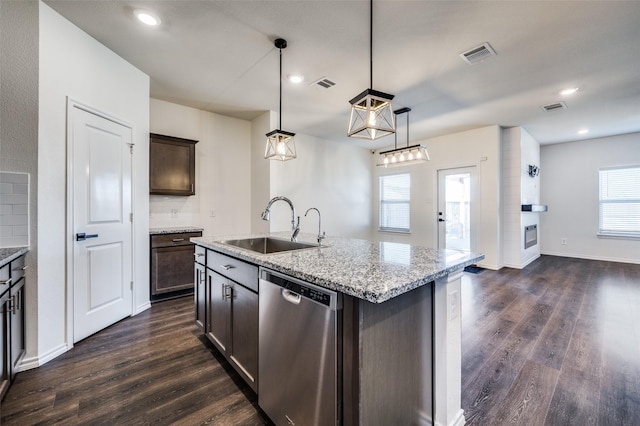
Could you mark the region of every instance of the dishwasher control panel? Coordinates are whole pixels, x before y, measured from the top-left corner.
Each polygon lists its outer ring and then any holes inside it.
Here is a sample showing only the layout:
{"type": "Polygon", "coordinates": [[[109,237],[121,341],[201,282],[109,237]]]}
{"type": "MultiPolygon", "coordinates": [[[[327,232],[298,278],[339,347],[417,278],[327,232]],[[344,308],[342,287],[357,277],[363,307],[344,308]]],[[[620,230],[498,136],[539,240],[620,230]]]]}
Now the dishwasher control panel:
{"type": "Polygon", "coordinates": [[[262,271],[261,278],[292,292],[329,308],[336,309],[337,293],[333,291],[320,288],[312,284],[299,281],[293,278],[288,277],[263,269],[262,271]]]}

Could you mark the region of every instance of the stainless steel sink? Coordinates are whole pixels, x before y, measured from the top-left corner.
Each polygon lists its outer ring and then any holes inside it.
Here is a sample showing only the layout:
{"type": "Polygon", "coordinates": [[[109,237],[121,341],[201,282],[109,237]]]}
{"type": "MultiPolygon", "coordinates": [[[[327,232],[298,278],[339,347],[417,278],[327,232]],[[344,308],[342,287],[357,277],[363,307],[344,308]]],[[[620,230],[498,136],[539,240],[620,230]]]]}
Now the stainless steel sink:
{"type": "Polygon", "coordinates": [[[316,244],[297,242],[270,237],[262,237],[258,238],[254,238],[233,240],[228,240],[220,241],[220,243],[229,245],[253,251],[259,253],[266,254],[304,249],[318,247],[318,245],[316,244]]]}

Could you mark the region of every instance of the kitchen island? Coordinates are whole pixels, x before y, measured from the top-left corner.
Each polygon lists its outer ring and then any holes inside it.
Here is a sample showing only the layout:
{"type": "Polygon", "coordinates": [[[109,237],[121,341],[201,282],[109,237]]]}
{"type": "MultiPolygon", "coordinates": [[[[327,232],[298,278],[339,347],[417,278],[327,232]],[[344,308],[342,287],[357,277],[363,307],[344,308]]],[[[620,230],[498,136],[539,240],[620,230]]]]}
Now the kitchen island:
{"type": "MultiPolygon", "coordinates": [[[[196,253],[206,251],[207,267],[209,257],[225,256],[336,292],[341,295],[338,325],[338,361],[337,422],[345,425],[414,424],[463,425],[464,417],[460,405],[460,279],[464,267],[482,260],[484,256],[465,252],[432,249],[395,243],[328,237],[322,246],[277,253],[265,254],[225,244],[227,240],[265,237],[261,235],[191,238],[197,246],[196,253]]],[[[313,235],[303,234],[297,240],[311,243],[315,242],[313,235]]],[[[278,233],[270,235],[286,239],[288,234],[278,233]]],[[[278,425],[281,419],[272,419],[278,425]]]]}

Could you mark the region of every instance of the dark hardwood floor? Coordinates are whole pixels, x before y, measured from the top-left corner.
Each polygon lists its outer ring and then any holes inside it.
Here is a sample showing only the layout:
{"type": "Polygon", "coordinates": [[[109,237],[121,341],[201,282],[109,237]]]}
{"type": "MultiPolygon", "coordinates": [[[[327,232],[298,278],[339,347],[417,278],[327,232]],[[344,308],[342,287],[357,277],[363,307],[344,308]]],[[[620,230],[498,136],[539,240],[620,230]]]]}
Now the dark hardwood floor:
{"type": "MultiPolygon", "coordinates": [[[[468,425],[640,425],[640,265],[634,265],[544,256],[522,270],[507,269],[464,275],[462,286],[463,356],[462,403],[468,425]]],[[[40,368],[20,373],[2,404],[2,425],[58,424],[161,425],[171,424],[262,425],[268,421],[256,406],[256,397],[227,363],[197,331],[193,323],[193,300],[189,297],[154,304],[150,310],[123,321],[81,342],[70,351],[40,368]]]]}
{"type": "Polygon", "coordinates": [[[49,424],[118,425],[263,425],[268,423],[257,408],[256,397],[224,359],[198,331],[194,324],[193,297],[186,297],[154,304],[151,309],[120,322],[80,342],[70,351],[39,368],[19,373],[2,403],[1,425],[45,425],[49,424]]]}
{"type": "Polygon", "coordinates": [[[463,342],[462,403],[468,425],[640,425],[640,265],[635,265],[547,256],[543,256],[522,270],[484,271],[478,275],[464,274],[462,293],[463,342]]]}

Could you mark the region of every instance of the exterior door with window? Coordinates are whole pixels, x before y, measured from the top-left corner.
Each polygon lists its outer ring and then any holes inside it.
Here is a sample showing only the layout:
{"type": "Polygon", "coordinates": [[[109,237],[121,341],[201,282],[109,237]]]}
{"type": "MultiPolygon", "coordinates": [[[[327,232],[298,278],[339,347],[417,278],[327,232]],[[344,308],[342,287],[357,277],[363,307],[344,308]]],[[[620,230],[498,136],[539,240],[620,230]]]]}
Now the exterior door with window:
{"type": "Polygon", "coordinates": [[[476,189],[475,178],[475,167],[438,170],[438,211],[437,215],[438,227],[438,248],[473,251],[475,242],[474,233],[475,212],[474,201],[476,189]]]}

